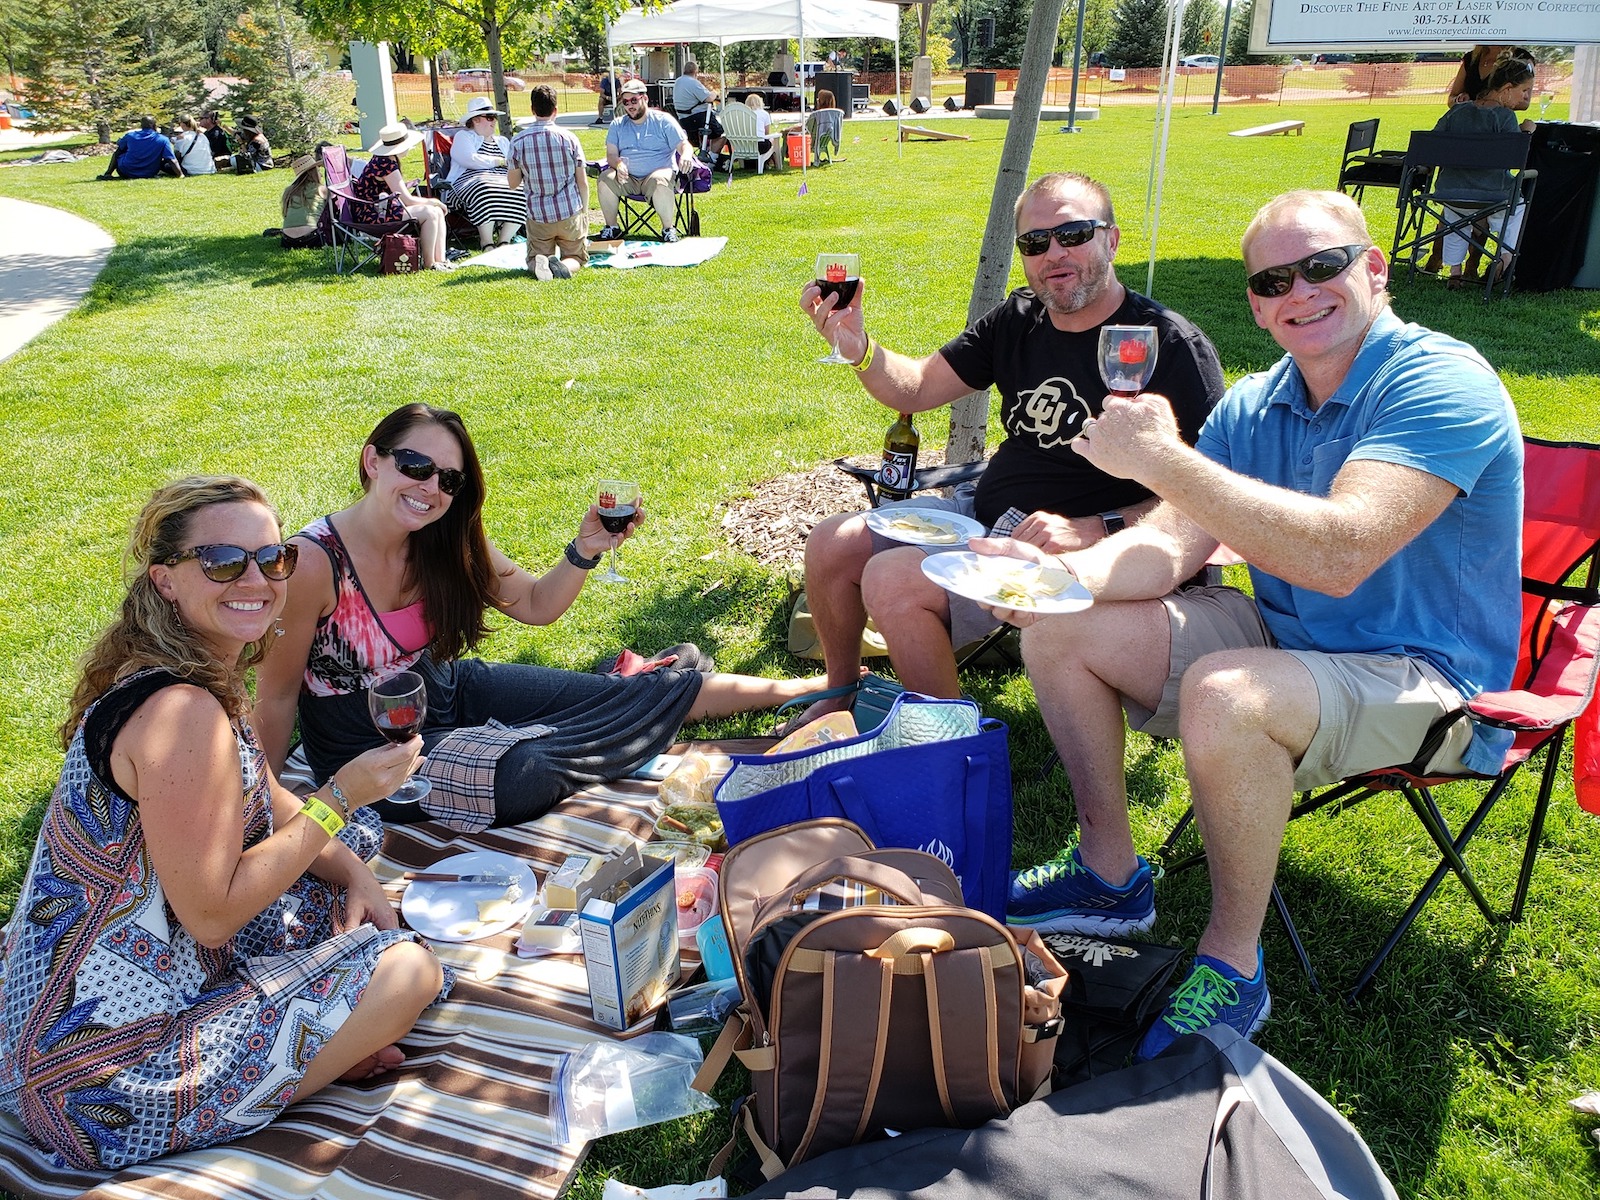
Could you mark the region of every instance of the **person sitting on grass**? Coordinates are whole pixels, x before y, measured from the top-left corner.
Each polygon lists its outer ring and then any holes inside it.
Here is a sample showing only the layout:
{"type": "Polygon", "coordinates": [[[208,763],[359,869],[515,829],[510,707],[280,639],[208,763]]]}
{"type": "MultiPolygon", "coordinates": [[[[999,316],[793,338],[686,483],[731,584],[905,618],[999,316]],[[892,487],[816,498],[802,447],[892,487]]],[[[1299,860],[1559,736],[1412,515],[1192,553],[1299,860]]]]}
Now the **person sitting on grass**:
{"type": "Polygon", "coordinates": [[[1072,448],[1093,466],[1151,489],[1161,503],[1137,525],[1086,548],[1053,556],[1023,541],[975,541],[973,549],[1065,566],[1093,596],[1093,606],[1072,614],[995,613],[1021,627],[1026,670],[1072,788],[1081,839],[1049,863],[1014,874],[1006,913],[1009,924],[1093,934],[1147,930],[1156,919],[1152,870],[1132,846],[1124,771],[1125,723],[1154,736],[1180,737],[1196,819],[1207,850],[1213,904],[1192,970],[1138,1048],[1137,1058],[1154,1057],[1182,1035],[1222,1023],[1250,1038],[1271,1012],[1260,935],[1293,795],[1375,769],[1413,763],[1421,774],[1499,771],[1511,734],[1465,720],[1466,698],[1509,686],[1517,656],[1523,451],[1515,410],[1493,369],[1468,345],[1400,319],[1389,309],[1387,264],[1354,200],[1340,193],[1299,191],[1268,201],[1246,229],[1241,243],[1251,312],[1286,354],[1273,368],[1236,381],[1208,419],[1194,448],[1184,444],[1165,396],[1109,397],[1072,448]],[[1254,595],[1226,587],[1172,591],[1215,551],[1221,540],[1249,562],[1254,595]]]}
{"type": "Polygon", "coordinates": [[[642,505],[620,534],[607,533],[595,505],[589,505],[563,555],[544,575],[532,575],[487,540],[482,520],[486,484],[476,451],[459,414],[418,403],[400,407],[377,424],[359,453],[360,499],[342,511],[312,522],[291,541],[302,552],[284,615],[285,637],[257,674],[262,745],[275,766],[286,761],[296,717],[312,774],[321,781],[382,740],[368,712],[366,691],[374,681],[403,668],[422,674],[429,690],[424,737],[432,794],[419,804],[379,803],[376,812],[397,824],[435,818],[465,831],[532,820],[581,787],[623,777],[674,742],[684,722],[777,706],[815,690],[816,679],[768,679],[667,666],[627,678],[464,657],[489,631],[489,612],[531,625],[549,625],[569,609],[604,552],[630,537],[644,518],[642,505]]]}
{"type": "Polygon", "coordinates": [[[556,125],[557,104],[554,89],[541,83],[530,91],[530,104],[535,121],[518,132],[511,142],[507,176],[510,186],[521,189],[526,209],[526,266],[538,279],[569,278],[587,263],[589,184],[586,159],[577,135],[556,125]]]}
{"type": "Polygon", "coordinates": [[[124,179],[151,179],[162,173],[180,179],[183,174],[170,139],[159,132],[154,116],[144,115],[139,118],[139,129],[126,132],[116,143],[110,162],[100,179],[109,180],[119,176],[124,179]]]}
{"type": "Polygon", "coordinates": [[[279,787],[255,736],[246,673],[269,650],[298,552],[282,543],[278,517],[257,485],[235,477],[190,477],[156,490],[135,522],[127,558],[136,567],[116,618],[86,655],[61,733],[67,754],[0,950],[0,1110],[18,1120],[31,1140],[69,1169],[118,1170],[154,1157],[231,1141],[265,1125],[335,1080],[361,1080],[394,1068],[405,1059],[395,1044],[453,980],[416,935],[399,929],[396,914],[364,860],[378,849],[377,826],[346,821],[404,780],[418,759],[419,737],[354,757],[304,801],[279,787]]]}
{"type": "Polygon", "coordinates": [[[184,176],[215,174],[216,168],[212,157],[210,143],[204,132],[197,129],[195,120],[191,116],[183,115],[175,119],[173,143],[176,157],[184,176]]]}
{"type": "Polygon", "coordinates": [[[272,149],[262,125],[256,117],[247,115],[241,118],[235,132],[241,147],[230,159],[231,167],[237,174],[244,175],[270,170],[275,167],[272,149]]]}

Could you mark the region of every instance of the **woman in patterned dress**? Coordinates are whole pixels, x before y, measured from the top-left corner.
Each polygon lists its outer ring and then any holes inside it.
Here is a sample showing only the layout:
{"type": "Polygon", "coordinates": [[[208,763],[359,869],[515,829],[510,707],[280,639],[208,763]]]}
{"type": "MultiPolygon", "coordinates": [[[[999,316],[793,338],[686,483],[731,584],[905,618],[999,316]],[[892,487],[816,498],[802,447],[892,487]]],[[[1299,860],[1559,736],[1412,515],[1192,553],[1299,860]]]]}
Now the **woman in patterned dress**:
{"type": "Polygon", "coordinates": [[[276,1118],[287,1105],[338,1079],[365,1079],[404,1061],[395,1043],[448,988],[447,975],[429,950],[403,931],[368,867],[352,848],[377,849],[370,826],[343,825],[343,815],[391,792],[416,763],[420,740],[362,754],[304,803],[277,785],[254,736],[244,675],[268,646],[297,555],[282,543],[277,516],[257,486],[239,478],[187,478],[156,491],[138,518],[128,554],[137,568],[118,617],[87,655],[62,734],[68,749],[4,943],[0,985],[0,1108],[21,1120],[30,1138],[72,1169],[118,1169],[161,1155],[236,1139],[276,1118]]]}
{"type": "Polygon", "coordinates": [[[401,168],[400,156],[422,142],[423,134],[400,123],[382,126],[377,140],[366,152],[371,156],[362,172],[351,182],[351,194],[357,199],[350,205],[352,220],[362,223],[379,223],[399,218],[392,208],[398,204],[406,216],[418,223],[418,246],[424,269],[455,270],[446,256],[447,208],[440,200],[413,194],[401,168]]]}
{"type": "Polygon", "coordinates": [[[416,670],[428,683],[428,706],[423,733],[432,792],[419,806],[381,802],[374,808],[388,822],[440,819],[462,832],[532,820],[581,787],[623,777],[671,744],[685,721],[775,706],[818,690],[818,678],[781,680],[668,667],[627,678],[461,657],[489,632],[490,610],[530,625],[551,624],[571,606],[603,552],[634,532],[643,510],[622,534],[607,534],[591,505],[563,558],[540,577],[524,570],[486,539],[483,527],[484,479],[473,443],[457,413],[411,403],[386,416],[368,437],[360,458],[361,499],[342,511],[314,522],[293,539],[302,551],[284,615],[286,637],[258,674],[258,709],[263,746],[277,770],[289,753],[296,717],[312,775],[318,780],[381,739],[366,712],[365,691],[374,680],[399,669],[416,670]]]}

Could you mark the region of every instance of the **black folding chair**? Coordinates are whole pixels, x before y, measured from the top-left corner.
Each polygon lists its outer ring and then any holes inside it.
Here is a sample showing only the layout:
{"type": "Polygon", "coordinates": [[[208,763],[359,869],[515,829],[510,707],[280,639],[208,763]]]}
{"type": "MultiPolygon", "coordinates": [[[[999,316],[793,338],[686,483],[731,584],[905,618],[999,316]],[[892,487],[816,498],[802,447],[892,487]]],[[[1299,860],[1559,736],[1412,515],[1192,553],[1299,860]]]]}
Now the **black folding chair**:
{"type": "Polygon", "coordinates": [[[1503,250],[1510,255],[1510,269],[1502,272],[1492,268],[1486,272],[1485,302],[1501,284],[1508,294],[1516,271],[1517,247],[1506,243],[1506,232],[1517,203],[1531,204],[1538,171],[1525,168],[1532,134],[1456,135],[1414,131],[1406,153],[1398,201],[1399,212],[1390,258],[1392,265],[1408,259],[1413,277],[1418,270],[1418,256],[1431,249],[1435,239],[1452,233],[1464,237],[1469,247],[1493,262],[1503,250]],[[1505,180],[1493,194],[1461,195],[1438,189],[1438,168],[1466,168],[1483,171],[1486,176],[1505,180]]]}
{"type": "Polygon", "coordinates": [[[1360,204],[1366,187],[1400,188],[1404,165],[1405,151],[1376,149],[1379,118],[1350,122],[1336,188],[1351,195],[1360,204]]]}

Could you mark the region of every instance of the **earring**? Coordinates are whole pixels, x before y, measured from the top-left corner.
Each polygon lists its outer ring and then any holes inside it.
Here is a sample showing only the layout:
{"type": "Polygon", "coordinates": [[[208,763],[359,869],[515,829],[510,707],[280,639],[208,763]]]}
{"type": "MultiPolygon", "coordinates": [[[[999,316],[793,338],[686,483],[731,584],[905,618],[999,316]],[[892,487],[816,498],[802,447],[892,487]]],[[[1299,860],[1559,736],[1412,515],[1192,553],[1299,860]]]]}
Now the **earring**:
{"type": "Polygon", "coordinates": [[[180,629],[185,629],[180,610],[176,601],[169,601],[171,606],[173,617],[175,622],[180,629]]]}
{"type": "Polygon", "coordinates": [[[280,617],[275,617],[273,625],[273,635],[278,638],[285,636],[286,630],[283,625],[280,617]]]}

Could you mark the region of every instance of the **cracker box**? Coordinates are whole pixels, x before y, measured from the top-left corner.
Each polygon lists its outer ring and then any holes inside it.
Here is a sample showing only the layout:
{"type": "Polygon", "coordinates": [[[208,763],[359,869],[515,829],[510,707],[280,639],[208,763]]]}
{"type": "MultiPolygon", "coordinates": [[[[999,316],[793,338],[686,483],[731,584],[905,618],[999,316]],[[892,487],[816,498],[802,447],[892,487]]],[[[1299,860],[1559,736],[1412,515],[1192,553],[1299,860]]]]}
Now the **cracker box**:
{"type": "Polygon", "coordinates": [[[660,1005],[679,978],[678,938],[674,890],[674,863],[670,857],[657,858],[642,855],[636,846],[632,846],[605,864],[579,887],[579,921],[594,1020],[616,1030],[627,1029],[660,1005]]]}

